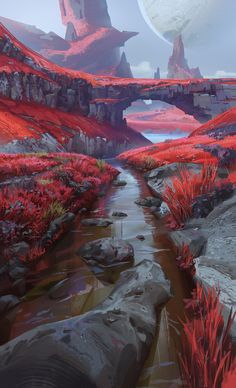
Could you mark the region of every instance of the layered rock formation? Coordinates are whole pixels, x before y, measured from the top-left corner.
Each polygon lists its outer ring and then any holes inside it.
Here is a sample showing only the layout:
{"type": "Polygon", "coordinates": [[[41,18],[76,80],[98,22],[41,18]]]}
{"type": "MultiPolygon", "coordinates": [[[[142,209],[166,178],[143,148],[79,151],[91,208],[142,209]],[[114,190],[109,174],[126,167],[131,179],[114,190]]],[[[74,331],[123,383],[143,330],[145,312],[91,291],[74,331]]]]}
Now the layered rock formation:
{"type": "Polygon", "coordinates": [[[33,26],[31,26],[1,17],[0,21],[22,42],[45,57],[62,66],[95,74],[102,74],[132,78],[132,72],[124,54],[121,56],[119,47],[123,47],[126,41],[138,33],[125,31],[121,32],[112,27],[110,17],[108,12],[106,0],[92,0],[88,1],[68,0],[59,0],[63,24],[67,26],[65,40],[52,32],[47,34],[33,26]]]}
{"type": "Polygon", "coordinates": [[[185,57],[185,53],[183,41],[181,35],[177,36],[174,42],[173,53],[169,60],[168,67],[168,78],[171,79],[186,79],[199,78],[203,78],[200,72],[199,68],[192,68],[194,69],[189,68],[188,62],[187,61],[185,57]]]}
{"type": "Polygon", "coordinates": [[[100,124],[93,118],[88,117],[90,113],[89,100],[90,89],[94,81],[93,77],[86,74],[62,69],[46,60],[17,41],[4,27],[0,25],[0,122],[0,140],[1,152],[26,152],[47,151],[51,152],[66,151],[81,152],[100,157],[113,155],[125,148],[129,148],[135,139],[142,144],[143,138],[133,131],[123,127],[119,131],[104,123],[100,124]]]}
{"type": "MultiPolygon", "coordinates": [[[[205,119],[225,110],[235,105],[236,97],[236,84],[235,79],[220,80],[177,80],[152,80],[117,78],[105,76],[93,76],[89,74],[62,68],[48,61],[22,44],[0,24],[0,96],[9,100],[10,112],[14,113],[10,102],[25,104],[30,104],[29,114],[35,104],[41,107],[41,113],[47,109],[54,109],[68,113],[71,120],[74,115],[78,115],[80,121],[79,128],[68,127],[63,125],[60,142],[64,143],[72,129],[80,129],[70,137],[70,150],[76,152],[77,148],[81,153],[81,135],[86,149],[94,150],[100,144],[109,143],[108,148],[113,148],[113,144],[119,144],[119,150],[149,143],[143,137],[127,127],[126,122],[123,118],[123,111],[135,101],[140,99],[147,100],[152,99],[166,102],[177,106],[185,112],[198,118],[205,119]],[[118,135],[123,139],[121,143],[116,140],[118,135]],[[99,132],[93,130],[99,127],[99,132]],[[90,140],[86,141],[88,135],[90,140]],[[111,126],[115,127],[110,131],[111,126]],[[112,136],[116,132],[117,136],[112,136]],[[108,139],[112,142],[111,146],[108,139]]],[[[21,105],[24,112],[19,118],[24,120],[27,115],[27,108],[21,105]]],[[[52,129],[48,133],[57,138],[59,133],[52,129]]],[[[45,127],[42,126],[42,122],[38,122],[40,128],[40,132],[45,134],[45,127]]],[[[60,114],[55,114],[53,120],[54,122],[60,114]]],[[[12,128],[10,121],[7,128],[12,128]]],[[[32,137],[37,137],[32,130],[32,137]]],[[[28,125],[28,133],[32,125],[28,125]]]]}

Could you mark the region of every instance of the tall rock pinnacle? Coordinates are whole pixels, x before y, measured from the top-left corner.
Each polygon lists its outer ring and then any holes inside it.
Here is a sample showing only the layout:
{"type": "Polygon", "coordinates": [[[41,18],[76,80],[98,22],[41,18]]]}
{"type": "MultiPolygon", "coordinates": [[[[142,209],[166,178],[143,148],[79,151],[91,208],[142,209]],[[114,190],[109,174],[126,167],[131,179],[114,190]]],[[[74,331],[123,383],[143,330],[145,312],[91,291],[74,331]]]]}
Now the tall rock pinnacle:
{"type": "Polygon", "coordinates": [[[200,72],[199,68],[195,68],[191,69],[189,68],[188,63],[185,57],[185,51],[183,42],[182,37],[181,35],[178,35],[175,40],[174,42],[173,53],[169,60],[168,67],[168,78],[173,79],[182,79],[199,78],[203,78],[200,72]]]}
{"type": "Polygon", "coordinates": [[[96,27],[102,27],[111,28],[112,26],[110,17],[108,12],[106,0],[59,0],[60,7],[61,11],[62,20],[63,24],[67,26],[67,30],[66,37],[67,40],[75,40],[83,37],[89,34],[91,26],[96,27]]]}
{"type": "Polygon", "coordinates": [[[65,39],[64,39],[52,32],[48,33],[31,26],[8,19],[0,17],[0,21],[21,41],[28,46],[53,62],[61,66],[94,74],[97,74],[126,77],[132,77],[132,73],[128,62],[125,55],[121,55],[120,48],[124,47],[126,41],[135,36],[137,32],[120,31],[114,28],[112,25],[107,6],[107,0],[58,0],[60,7],[62,20],[63,24],[67,27],[65,39]]]}

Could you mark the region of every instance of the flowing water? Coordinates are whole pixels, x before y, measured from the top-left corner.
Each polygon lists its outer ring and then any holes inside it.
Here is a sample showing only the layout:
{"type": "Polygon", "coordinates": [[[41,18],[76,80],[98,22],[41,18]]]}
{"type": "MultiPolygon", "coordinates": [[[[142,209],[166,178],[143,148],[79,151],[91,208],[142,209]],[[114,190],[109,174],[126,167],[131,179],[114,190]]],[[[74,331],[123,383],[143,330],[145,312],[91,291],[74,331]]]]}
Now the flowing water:
{"type": "Polygon", "coordinates": [[[89,218],[99,216],[110,216],[115,211],[121,211],[127,213],[128,217],[120,219],[114,218],[114,222],[109,228],[85,227],[81,226],[79,219],[75,222],[73,229],[61,239],[37,266],[31,274],[28,284],[31,289],[25,297],[23,302],[0,321],[0,339],[2,343],[38,325],[79,315],[89,310],[107,297],[119,275],[118,270],[94,275],[77,254],[79,247],[86,242],[105,237],[116,237],[125,239],[133,245],[135,252],[135,258],[136,264],[144,259],[149,259],[159,262],[167,276],[171,281],[173,297],[164,309],[162,315],[159,332],[156,336],[151,352],[140,377],[137,387],[154,387],[167,388],[182,387],[178,359],[178,353],[180,349],[180,326],[179,319],[183,319],[184,315],[183,299],[189,296],[189,288],[183,276],[176,267],[175,256],[171,244],[167,239],[163,225],[148,209],[140,207],[135,204],[136,199],[150,195],[148,188],[140,175],[131,169],[121,166],[117,160],[110,162],[121,171],[120,179],[124,179],[128,184],[124,187],[111,187],[104,198],[100,198],[95,206],[95,210],[89,214],[89,218]],[[137,239],[137,235],[143,235],[146,239],[142,241],[137,239]]]}

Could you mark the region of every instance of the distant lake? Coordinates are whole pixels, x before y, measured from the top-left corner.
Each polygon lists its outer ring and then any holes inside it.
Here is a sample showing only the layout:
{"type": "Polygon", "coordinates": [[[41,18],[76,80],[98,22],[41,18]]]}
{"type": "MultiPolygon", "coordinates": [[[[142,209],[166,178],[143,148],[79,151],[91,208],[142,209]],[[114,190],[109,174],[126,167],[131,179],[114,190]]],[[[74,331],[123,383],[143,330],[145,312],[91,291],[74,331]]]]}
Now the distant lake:
{"type": "Polygon", "coordinates": [[[159,143],[163,142],[168,139],[171,140],[179,139],[185,137],[189,135],[190,134],[182,132],[164,133],[159,133],[147,132],[143,132],[142,135],[153,143],[159,143]]]}

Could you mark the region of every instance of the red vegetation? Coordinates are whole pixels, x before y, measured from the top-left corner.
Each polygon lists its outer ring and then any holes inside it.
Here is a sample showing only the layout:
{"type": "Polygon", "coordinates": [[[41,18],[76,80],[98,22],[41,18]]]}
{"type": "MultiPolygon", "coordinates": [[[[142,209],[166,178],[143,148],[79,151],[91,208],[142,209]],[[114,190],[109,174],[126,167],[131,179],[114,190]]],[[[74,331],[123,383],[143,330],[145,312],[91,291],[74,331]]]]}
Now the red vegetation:
{"type": "Polygon", "coordinates": [[[233,108],[218,116],[193,132],[189,137],[176,140],[171,140],[151,146],[133,150],[126,152],[120,155],[120,159],[126,161],[130,164],[142,169],[145,168],[145,161],[147,157],[151,158],[157,167],[175,162],[189,163],[187,162],[202,163],[205,161],[216,163],[218,162],[217,158],[202,148],[205,146],[214,146],[218,145],[223,148],[228,148],[236,150],[236,135],[226,135],[222,138],[215,138],[212,136],[208,136],[206,133],[214,131],[226,125],[231,125],[236,124],[236,108],[233,108]]]}
{"type": "MultiPolygon", "coordinates": [[[[225,326],[219,299],[219,292],[213,288],[206,291],[202,286],[198,285],[193,294],[192,299],[186,301],[186,307],[191,313],[192,319],[186,318],[186,322],[183,323],[182,346],[182,354],[180,358],[183,376],[187,387],[192,388],[197,388],[201,387],[210,388],[220,388],[224,379],[233,381],[235,356],[234,357],[232,340],[230,334],[231,328],[236,315],[231,313],[225,326]]],[[[231,387],[228,385],[222,385],[226,387],[231,387]]]]}
{"type": "Polygon", "coordinates": [[[132,128],[138,131],[143,132],[146,130],[151,130],[158,133],[159,132],[163,133],[165,132],[176,131],[176,129],[180,130],[184,132],[191,132],[195,129],[199,127],[199,122],[192,116],[186,114],[179,109],[175,107],[171,107],[171,108],[151,110],[149,111],[130,113],[126,115],[127,124],[132,128]]]}
{"type": "Polygon", "coordinates": [[[209,131],[214,130],[225,127],[225,126],[234,125],[236,124],[236,107],[235,107],[231,109],[214,118],[198,128],[194,131],[192,133],[190,136],[197,136],[207,134],[209,131]]]}
{"type": "Polygon", "coordinates": [[[170,186],[167,185],[165,192],[162,197],[164,202],[166,202],[171,212],[171,217],[168,221],[169,225],[172,229],[179,228],[183,226],[184,222],[192,216],[192,206],[194,199],[198,196],[203,194],[207,194],[212,192],[214,188],[217,174],[217,167],[213,165],[204,164],[202,170],[200,174],[195,174],[184,168],[180,170],[179,175],[173,178],[170,186]]]}
{"type": "MultiPolygon", "coordinates": [[[[58,154],[42,155],[37,154],[33,155],[1,155],[0,179],[2,183],[0,194],[0,246],[7,251],[9,247],[16,243],[24,241],[30,245],[31,249],[28,256],[22,259],[30,261],[44,252],[44,247],[38,246],[39,241],[48,230],[52,221],[70,212],[76,213],[81,208],[89,208],[96,199],[101,188],[106,187],[117,174],[117,171],[105,163],[83,155],[65,154],[58,154]],[[31,174],[31,179],[26,188],[23,183],[21,184],[20,175],[31,174]],[[4,179],[11,178],[13,184],[4,187],[4,179]],[[14,186],[14,175],[18,180],[17,185],[14,186]]],[[[64,230],[59,230],[58,234],[54,235],[51,242],[55,241],[64,230]]]]}
{"type": "Polygon", "coordinates": [[[178,250],[178,257],[176,258],[178,266],[180,269],[188,273],[193,277],[196,273],[195,264],[195,258],[193,254],[192,254],[188,245],[187,244],[183,244],[178,250]]]}
{"type": "Polygon", "coordinates": [[[141,144],[142,140],[141,136],[131,129],[127,130],[121,128],[118,130],[105,123],[98,123],[95,119],[83,116],[78,113],[69,113],[36,104],[24,102],[19,102],[7,99],[0,98],[0,144],[4,144],[16,139],[22,139],[26,137],[40,138],[43,134],[48,133],[55,138],[61,144],[67,144],[69,139],[81,131],[87,136],[91,138],[101,137],[110,140],[114,140],[118,143],[123,143],[127,141],[132,143],[141,144]]]}
{"type": "Polygon", "coordinates": [[[223,388],[234,388],[236,385],[236,361],[232,366],[230,370],[226,375],[223,382],[222,387],[223,388]]]}

